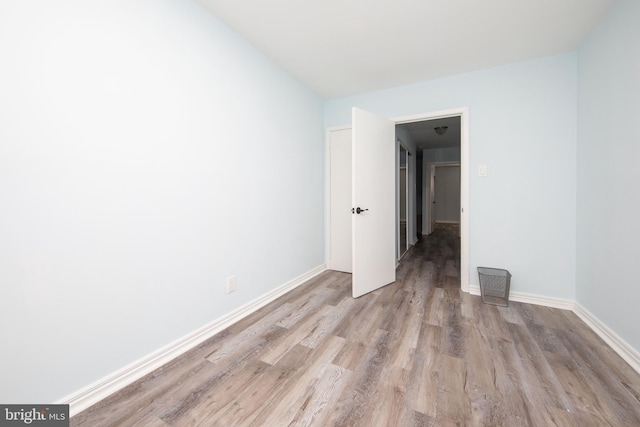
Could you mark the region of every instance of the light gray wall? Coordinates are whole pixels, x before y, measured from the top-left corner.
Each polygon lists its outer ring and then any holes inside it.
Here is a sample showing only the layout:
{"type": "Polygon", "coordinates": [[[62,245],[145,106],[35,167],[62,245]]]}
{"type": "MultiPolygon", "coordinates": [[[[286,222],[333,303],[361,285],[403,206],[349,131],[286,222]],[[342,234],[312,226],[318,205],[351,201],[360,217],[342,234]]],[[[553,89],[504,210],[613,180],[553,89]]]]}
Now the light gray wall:
{"type": "Polygon", "coordinates": [[[322,101],[278,68],[194,2],[177,0],[87,2],[78,0],[38,1],[0,1],[0,334],[3,343],[0,360],[0,403],[53,402],[164,346],[323,263],[323,144],[322,101]],[[236,274],[238,292],[225,294],[225,277],[236,274]]]}
{"type": "Polygon", "coordinates": [[[640,316],[638,306],[640,291],[637,268],[639,251],[640,225],[637,220],[640,216],[640,125],[640,20],[640,2],[632,0],[619,0],[607,16],[592,33],[579,51],[579,120],[577,215],[577,301],[640,352],[640,316]]]}
{"type": "Polygon", "coordinates": [[[471,285],[479,285],[475,267],[482,265],[506,268],[513,274],[512,291],[569,299],[575,299],[575,230],[577,98],[577,56],[574,52],[391,89],[328,101],[325,105],[325,126],[349,124],[351,107],[356,106],[390,118],[401,117],[462,107],[469,107],[470,191],[470,251],[471,285]],[[479,178],[476,172],[479,164],[488,164],[489,177],[479,178]]]}

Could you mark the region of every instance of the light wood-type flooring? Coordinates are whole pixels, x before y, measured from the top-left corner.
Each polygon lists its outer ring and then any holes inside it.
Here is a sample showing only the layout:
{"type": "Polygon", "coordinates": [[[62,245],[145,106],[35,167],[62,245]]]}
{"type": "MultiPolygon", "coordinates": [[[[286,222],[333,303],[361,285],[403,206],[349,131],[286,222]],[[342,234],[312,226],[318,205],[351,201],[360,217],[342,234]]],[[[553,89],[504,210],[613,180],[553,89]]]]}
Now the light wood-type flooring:
{"type": "Polygon", "coordinates": [[[640,375],[622,360],[572,312],[512,302],[506,308],[483,304],[480,298],[459,292],[459,243],[456,233],[445,228],[424,239],[403,257],[395,284],[353,300],[349,274],[327,271],[232,326],[182,356],[71,419],[72,426],[340,426],[640,426],[640,375]]]}

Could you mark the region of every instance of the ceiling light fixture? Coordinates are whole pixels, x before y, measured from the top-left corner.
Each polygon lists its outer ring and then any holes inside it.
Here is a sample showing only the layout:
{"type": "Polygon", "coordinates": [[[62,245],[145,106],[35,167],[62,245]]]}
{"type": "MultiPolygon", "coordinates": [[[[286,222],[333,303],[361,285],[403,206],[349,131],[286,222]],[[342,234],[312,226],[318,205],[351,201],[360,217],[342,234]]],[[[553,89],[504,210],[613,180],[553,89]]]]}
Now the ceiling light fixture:
{"type": "Polygon", "coordinates": [[[435,127],[434,130],[438,135],[442,135],[447,131],[448,127],[449,126],[438,126],[440,127],[435,127]]]}

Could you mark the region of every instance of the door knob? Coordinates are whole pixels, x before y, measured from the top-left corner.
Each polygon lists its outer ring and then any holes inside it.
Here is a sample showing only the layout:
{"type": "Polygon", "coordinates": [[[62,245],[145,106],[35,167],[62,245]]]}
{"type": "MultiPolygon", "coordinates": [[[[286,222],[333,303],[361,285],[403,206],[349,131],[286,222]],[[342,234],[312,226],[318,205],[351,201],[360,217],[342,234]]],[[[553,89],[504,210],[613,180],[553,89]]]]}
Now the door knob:
{"type": "Polygon", "coordinates": [[[352,208],[352,214],[355,213],[359,214],[365,211],[368,211],[368,209],[362,209],[359,207],[355,208],[352,208]]]}

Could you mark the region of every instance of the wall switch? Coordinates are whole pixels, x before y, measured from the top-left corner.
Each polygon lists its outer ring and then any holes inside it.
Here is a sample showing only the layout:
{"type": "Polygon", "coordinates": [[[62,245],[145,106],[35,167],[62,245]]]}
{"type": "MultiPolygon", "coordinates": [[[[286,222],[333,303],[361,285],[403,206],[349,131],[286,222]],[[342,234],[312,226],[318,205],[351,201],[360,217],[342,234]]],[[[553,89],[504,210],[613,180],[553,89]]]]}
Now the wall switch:
{"type": "Polygon", "coordinates": [[[227,279],[226,286],[226,290],[227,294],[234,292],[235,292],[237,287],[236,278],[235,276],[229,276],[227,279]]]}
{"type": "Polygon", "coordinates": [[[488,176],[488,172],[487,165],[480,165],[478,168],[478,176],[482,177],[486,177],[488,176]]]}

